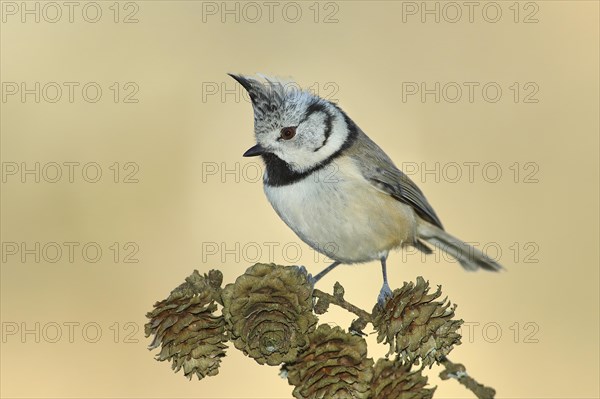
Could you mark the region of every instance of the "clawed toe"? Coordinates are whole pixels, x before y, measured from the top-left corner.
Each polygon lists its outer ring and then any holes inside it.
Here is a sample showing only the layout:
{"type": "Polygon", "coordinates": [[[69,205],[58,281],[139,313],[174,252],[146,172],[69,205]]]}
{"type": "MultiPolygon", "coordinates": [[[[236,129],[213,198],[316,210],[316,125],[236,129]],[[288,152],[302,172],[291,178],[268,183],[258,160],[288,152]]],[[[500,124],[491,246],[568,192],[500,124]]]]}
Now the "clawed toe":
{"type": "Polygon", "coordinates": [[[317,281],[312,275],[313,274],[308,273],[307,275],[307,279],[310,285],[314,288],[317,281]]]}
{"type": "Polygon", "coordinates": [[[302,274],[306,275],[309,283],[313,288],[317,280],[311,275],[313,274],[308,273],[307,269],[302,265],[295,265],[291,267],[293,267],[297,269],[302,274]]]}
{"type": "Polygon", "coordinates": [[[306,275],[307,273],[308,275],[307,269],[302,265],[293,265],[292,267],[296,268],[301,273],[306,275]]]}
{"type": "Polygon", "coordinates": [[[392,291],[387,283],[384,283],[382,287],[378,296],[378,300],[377,301],[380,306],[384,306],[385,303],[388,298],[392,296],[392,291]]]}

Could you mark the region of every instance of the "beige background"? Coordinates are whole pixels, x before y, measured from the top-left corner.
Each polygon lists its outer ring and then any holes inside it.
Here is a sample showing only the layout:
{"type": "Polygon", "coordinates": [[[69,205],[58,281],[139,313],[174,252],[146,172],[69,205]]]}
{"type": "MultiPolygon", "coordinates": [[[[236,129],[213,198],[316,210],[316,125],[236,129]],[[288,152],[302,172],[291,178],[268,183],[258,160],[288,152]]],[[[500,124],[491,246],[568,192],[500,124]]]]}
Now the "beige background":
{"type": "MultiPolygon", "coordinates": [[[[254,180],[257,159],[242,159],[241,154],[253,143],[251,107],[245,97],[219,95],[236,87],[225,72],[260,72],[295,78],[302,84],[334,97],[355,121],[399,164],[431,168],[440,162],[439,182],[433,174],[415,176],[449,231],[467,240],[502,249],[501,261],[509,272],[465,274],[456,263],[413,255],[390,257],[390,280],[393,288],[422,274],[434,286],[443,284],[444,294],[458,304],[457,315],[473,326],[473,332],[463,329],[463,343],[450,354],[452,360],[466,364],[473,377],[496,388],[500,398],[598,398],[598,2],[541,1],[528,5],[519,2],[519,22],[515,24],[513,2],[497,3],[503,12],[499,22],[486,22],[481,13],[484,3],[478,3],[472,24],[464,14],[458,23],[446,21],[454,16],[448,8],[439,22],[410,15],[403,22],[403,2],[336,2],[318,4],[318,23],[314,22],[315,4],[298,3],[303,16],[293,24],[282,17],[283,3],[276,6],[272,24],[263,5],[263,18],[252,23],[255,11],[238,4],[240,16],[203,15],[203,7],[223,12],[221,3],[144,1],[120,6],[119,23],[114,22],[113,2],[97,2],[103,13],[97,24],[83,20],[79,2],[71,23],[63,6],[63,19],[50,23],[56,10],[44,9],[38,22],[3,2],[1,81],[4,83],[1,119],[3,172],[2,223],[3,261],[1,268],[2,319],[1,393],[3,397],[202,397],[202,398],[290,398],[291,387],[277,376],[278,369],[259,365],[232,348],[224,360],[219,376],[189,383],[146,350],[143,315],[196,268],[204,272],[214,267],[223,270],[226,283],[234,280],[255,260],[303,264],[314,273],[326,265],[279,220],[254,180]],[[422,102],[417,95],[402,99],[406,82],[456,82],[465,89],[457,104],[446,101],[451,91],[436,104],[431,94],[422,102]],[[45,101],[55,96],[48,85],[38,104],[33,96],[8,95],[13,83],[77,82],[72,104],[67,89],[56,103],[45,101]],[[30,248],[56,241],[65,251],[54,264],[51,244],[36,264],[33,253],[23,262],[10,243],[25,243],[30,248]],[[52,184],[52,163],[79,162],[72,184],[63,165],[63,179],[52,184]],[[82,179],[81,165],[96,161],[103,177],[95,184],[82,179]],[[81,87],[88,82],[97,82],[103,97],[96,104],[82,98],[81,87]],[[494,81],[503,89],[499,102],[486,102],[480,87],[494,81]],[[9,173],[13,166],[32,168],[40,162],[40,182],[9,173]],[[95,264],[81,257],[84,243],[95,242],[104,250],[95,264]],[[122,248],[128,242],[135,242],[139,263],[124,263],[124,257],[134,247],[122,248]],[[123,103],[132,81],[139,89],[136,103],[123,103]],[[138,183],[123,184],[124,174],[139,166],[138,183]],[[471,104],[463,82],[478,82],[471,104]],[[71,263],[64,242],[79,242],[71,263]],[[483,165],[500,168],[502,175],[495,184],[493,168],[482,175],[483,165]],[[537,87],[537,103],[525,103],[525,94],[537,87]],[[471,182],[465,162],[479,162],[471,182]],[[121,173],[116,184],[110,166],[119,161],[121,173]],[[515,104],[510,86],[518,81],[521,92],[515,104]],[[136,12],[137,23],[121,23],[125,14],[136,12]],[[119,81],[120,93],[116,104],[110,86],[119,81]],[[535,12],[538,23],[522,23],[525,15],[535,12]],[[460,165],[462,174],[456,183],[451,168],[460,165]],[[215,245],[232,251],[210,254],[215,245]],[[115,264],[114,241],[122,247],[115,264]],[[333,11],[338,22],[322,22],[333,11]],[[205,90],[218,87],[217,96],[205,90]]],[[[345,286],[348,300],[370,310],[381,284],[379,265],[346,266],[318,284],[328,290],[337,279],[345,286]]],[[[440,398],[470,397],[455,381],[439,381],[437,367],[428,372],[440,398]]],[[[346,327],[351,318],[342,312],[329,314],[324,320],[346,327]]],[[[370,354],[380,357],[387,350],[370,336],[370,354]]],[[[287,20],[295,18],[294,9],[287,8],[287,20]]]]}

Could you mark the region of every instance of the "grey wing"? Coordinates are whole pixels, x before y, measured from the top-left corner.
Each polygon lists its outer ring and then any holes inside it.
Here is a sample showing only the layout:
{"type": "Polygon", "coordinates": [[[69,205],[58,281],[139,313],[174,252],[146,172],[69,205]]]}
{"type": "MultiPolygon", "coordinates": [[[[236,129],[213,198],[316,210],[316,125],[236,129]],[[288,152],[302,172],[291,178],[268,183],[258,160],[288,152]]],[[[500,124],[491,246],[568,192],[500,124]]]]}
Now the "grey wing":
{"type": "Polygon", "coordinates": [[[365,178],[371,182],[374,186],[387,193],[397,200],[411,205],[421,218],[433,224],[443,230],[443,226],[439,218],[429,203],[420,189],[401,171],[397,170],[393,177],[385,175],[391,175],[390,171],[384,168],[376,168],[372,175],[365,174],[365,178]]]}
{"type": "Polygon", "coordinates": [[[390,158],[371,140],[363,133],[359,131],[359,136],[355,143],[348,151],[348,155],[361,164],[361,171],[366,180],[381,191],[388,194],[397,200],[412,206],[415,211],[421,218],[443,230],[444,229],[442,223],[422,192],[410,178],[395,166],[390,158]]]}

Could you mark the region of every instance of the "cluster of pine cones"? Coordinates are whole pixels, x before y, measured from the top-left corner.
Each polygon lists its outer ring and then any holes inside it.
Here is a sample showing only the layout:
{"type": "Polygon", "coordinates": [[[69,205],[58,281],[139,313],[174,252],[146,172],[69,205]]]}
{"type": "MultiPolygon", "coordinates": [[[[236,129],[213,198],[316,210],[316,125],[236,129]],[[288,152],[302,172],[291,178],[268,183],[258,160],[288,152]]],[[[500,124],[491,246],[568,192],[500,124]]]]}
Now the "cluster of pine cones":
{"type": "Polygon", "coordinates": [[[161,348],[156,360],[169,360],[176,372],[183,369],[184,376],[202,378],[216,375],[229,341],[238,349],[261,364],[280,366],[289,383],[294,386],[293,394],[295,398],[416,399],[432,398],[435,388],[427,388],[427,377],[422,375],[422,369],[442,360],[455,344],[460,344],[460,336],[457,331],[463,321],[453,319],[455,308],[445,301],[435,301],[441,294],[440,289],[430,294],[428,284],[420,276],[415,284],[408,283],[396,290],[383,306],[375,305],[370,320],[377,333],[377,341],[391,345],[388,355],[394,355],[393,359],[379,359],[376,363],[367,356],[367,343],[361,334],[325,324],[318,325],[318,318],[314,310],[313,287],[303,268],[279,266],[274,264],[255,264],[233,283],[221,288],[223,274],[215,269],[202,276],[196,271],[166,299],[155,304],[153,311],[147,313],[146,336],[155,335],[150,348],[161,348]]]}

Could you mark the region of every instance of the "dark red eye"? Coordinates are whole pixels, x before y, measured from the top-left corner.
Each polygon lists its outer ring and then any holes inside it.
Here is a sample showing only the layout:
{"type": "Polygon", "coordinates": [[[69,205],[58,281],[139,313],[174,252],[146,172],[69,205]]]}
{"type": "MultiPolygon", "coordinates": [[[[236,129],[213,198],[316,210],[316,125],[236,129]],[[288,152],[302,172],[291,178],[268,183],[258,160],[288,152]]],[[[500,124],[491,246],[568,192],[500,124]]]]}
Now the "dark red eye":
{"type": "Polygon", "coordinates": [[[292,139],[295,136],[296,132],[296,127],[285,127],[281,129],[281,133],[280,137],[284,140],[288,140],[292,139]]]}

